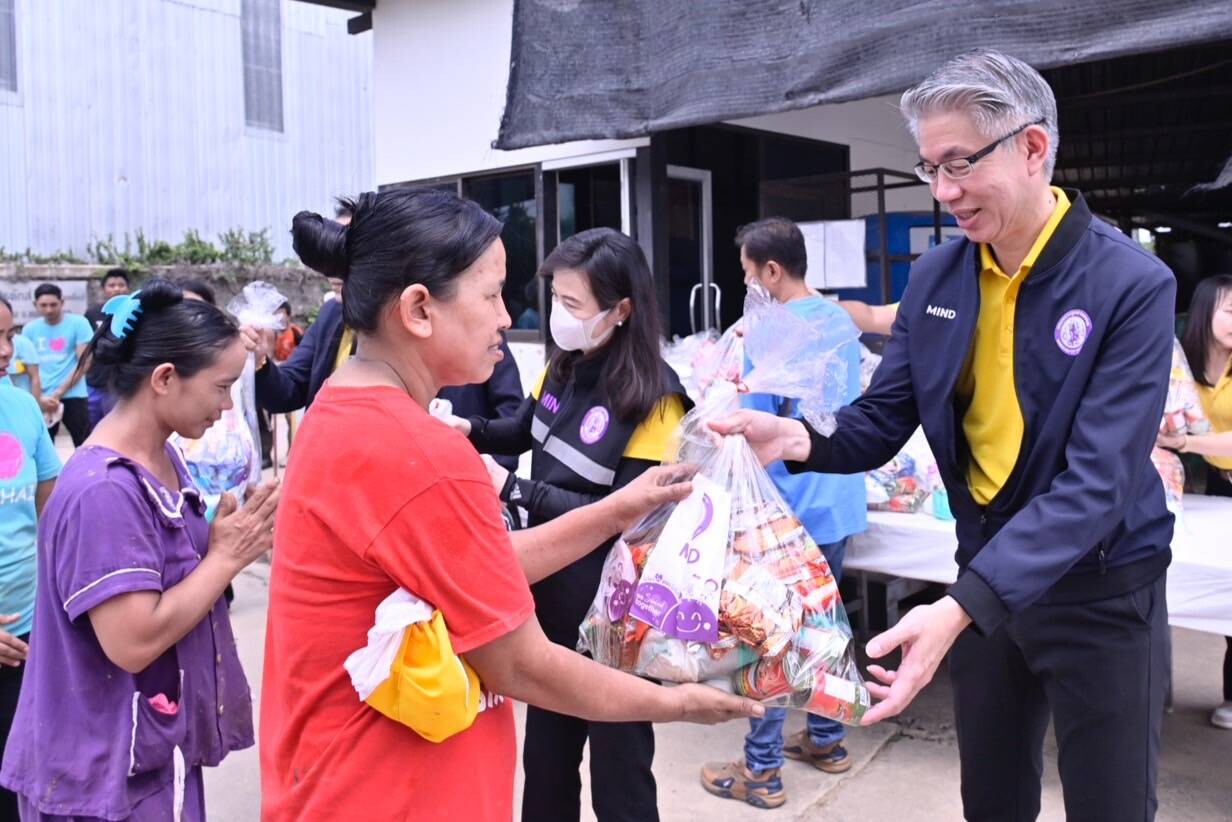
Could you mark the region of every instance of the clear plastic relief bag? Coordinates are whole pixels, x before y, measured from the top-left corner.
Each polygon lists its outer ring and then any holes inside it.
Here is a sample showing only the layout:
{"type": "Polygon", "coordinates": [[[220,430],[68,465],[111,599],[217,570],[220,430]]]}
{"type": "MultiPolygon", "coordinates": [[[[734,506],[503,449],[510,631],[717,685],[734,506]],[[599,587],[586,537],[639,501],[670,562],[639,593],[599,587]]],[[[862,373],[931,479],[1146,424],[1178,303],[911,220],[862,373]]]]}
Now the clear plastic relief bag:
{"type": "MultiPolygon", "coordinates": [[[[239,294],[232,298],[227,305],[227,310],[234,315],[241,326],[250,326],[259,330],[282,331],[286,325],[277,310],[288,300],[273,286],[259,279],[245,285],[239,294]]],[[[245,422],[248,426],[253,442],[260,443],[261,439],[257,416],[257,406],[255,392],[255,357],[249,352],[240,380],[241,392],[241,406],[245,422]]]]}
{"type": "MultiPolygon", "coordinates": [[[[609,554],[596,597],[580,629],[579,648],[604,665],[670,682],[702,682],[777,706],[797,708],[848,723],[858,723],[871,702],[857,667],[851,630],[835,581],[823,554],[782,497],[743,436],[716,437],[707,424],[739,408],[735,385],[728,383],[714,385],[677,428],[674,461],[698,466],[693,492],[685,501],[661,507],[621,536],[609,554]]],[[[836,349],[856,336],[838,327],[827,337],[802,320],[798,329],[788,321],[799,317],[755,294],[746,303],[745,349],[753,366],[744,380],[752,389],[794,398],[823,426],[839,404],[846,375],[836,349]]]]}

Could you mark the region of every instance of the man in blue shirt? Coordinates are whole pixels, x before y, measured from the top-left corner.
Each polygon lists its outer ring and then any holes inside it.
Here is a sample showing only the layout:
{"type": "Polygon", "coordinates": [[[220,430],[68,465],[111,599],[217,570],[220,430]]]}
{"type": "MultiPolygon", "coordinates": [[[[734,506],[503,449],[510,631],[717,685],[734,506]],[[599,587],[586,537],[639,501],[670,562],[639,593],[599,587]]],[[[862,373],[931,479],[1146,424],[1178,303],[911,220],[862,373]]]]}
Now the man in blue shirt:
{"type": "MultiPolygon", "coordinates": [[[[15,334],[11,306],[0,297],[0,749],[4,747],[16,708],[32,624],[36,584],[36,538],[37,516],[50,493],[60,469],[60,462],[45,428],[37,402],[30,394],[9,384],[7,380],[13,359],[15,334]]],[[[17,819],[16,796],[0,788],[0,818],[17,819]]]]}
{"type": "MultiPolygon", "coordinates": [[[[708,792],[726,798],[741,799],[757,807],[774,808],[787,801],[780,774],[784,756],[809,763],[827,773],[842,773],[850,768],[850,758],[841,743],[846,733],[839,722],[811,714],[807,715],[807,728],[784,742],[782,730],[787,710],[770,708],[763,719],[750,719],[751,730],[745,741],[745,756],[742,761],[709,763],[702,769],[702,783],[708,792]]],[[[781,218],[770,218],[741,227],[736,238],[747,285],[758,284],[795,314],[824,329],[833,329],[836,323],[852,323],[845,310],[812,290],[805,282],[807,258],[802,232],[792,221],[781,218]]],[[[867,517],[863,476],[811,473],[791,475],[780,461],[767,466],[767,471],[781,494],[822,551],[836,579],[840,579],[847,538],[866,529],[867,517]]],[[[860,393],[859,349],[853,335],[840,352],[847,367],[844,404],[854,400],[860,393]]],[[[785,398],[762,394],[742,397],[744,408],[799,418],[793,402],[785,398]]],[[[750,371],[747,358],[743,370],[750,371]]]]}
{"type": "Polygon", "coordinates": [[[27,392],[37,399],[41,394],[41,384],[37,353],[33,343],[19,333],[12,338],[13,352],[8,368],[7,376],[0,378],[0,384],[9,384],[19,389],[27,392]]]}
{"type": "MultiPolygon", "coordinates": [[[[93,335],[93,330],[85,317],[65,311],[61,289],[54,284],[44,283],[35,289],[35,305],[42,317],[26,325],[22,335],[34,343],[38,355],[43,394],[38,400],[44,415],[54,415],[63,405],[63,421],[71,436],[74,446],[80,446],[90,433],[86,383],[78,366],[93,335]]],[[[53,440],[59,428],[58,422],[48,427],[53,440]]]]}

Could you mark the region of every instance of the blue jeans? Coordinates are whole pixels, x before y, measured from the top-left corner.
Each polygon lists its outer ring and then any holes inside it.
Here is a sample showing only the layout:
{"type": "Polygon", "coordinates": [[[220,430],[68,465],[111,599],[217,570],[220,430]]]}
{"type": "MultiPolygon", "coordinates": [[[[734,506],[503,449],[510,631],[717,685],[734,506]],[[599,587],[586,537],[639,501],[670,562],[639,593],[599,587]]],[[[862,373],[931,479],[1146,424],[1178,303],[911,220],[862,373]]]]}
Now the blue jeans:
{"type": "MultiPolygon", "coordinates": [[[[782,767],[784,761],[782,728],[786,717],[786,708],[768,708],[763,718],[750,720],[750,733],[746,736],[744,749],[746,766],[752,771],[756,772],[782,767]]],[[[809,713],[807,717],[807,729],[810,741],[816,746],[825,747],[845,739],[845,727],[839,722],[809,713]]],[[[841,577],[842,564],[847,541],[846,537],[838,542],[819,546],[838,582],[841,577]]]]}

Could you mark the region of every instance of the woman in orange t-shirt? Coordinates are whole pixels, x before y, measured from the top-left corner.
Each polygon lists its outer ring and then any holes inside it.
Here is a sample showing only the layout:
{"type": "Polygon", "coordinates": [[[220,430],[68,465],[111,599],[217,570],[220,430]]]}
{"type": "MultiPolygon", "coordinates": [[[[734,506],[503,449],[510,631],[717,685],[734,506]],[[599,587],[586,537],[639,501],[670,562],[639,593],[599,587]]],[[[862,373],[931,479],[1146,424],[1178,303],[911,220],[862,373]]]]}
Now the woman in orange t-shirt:
{"type": "Polygon", "coordinates": [[[667,468],[653,469],[617,494],[512,537],[504,531],[497,498],[482,461],[464,437],[425,413],[441,386],[484,382],[501,356],[501,333],[511,325],[501,297],[506,270],[500,223],[475,204],[443,191],[415,188],[359,196],[349,227],[303,211],[293,221],[294,248],[309,267],[344,280],[344,319],[358,333],[358,353],[329,379],[306,416],[289,467],[275,531],[260,727],[263,818],[270,819],[510,821],[516,746],[510,698],[596,721],[717,721],[762,713],[760,706],[701,685],[665,688],[604,667],[546,639],[536,619],[528,585],[574,561],[657,505],[686,496],[690,487],[667,468]],[[453,649],[478,673],[484,691],[483,708],[469,728],[436,744],[360,701],[342,664],[348,655],[365,645],[377,605],[399,587],[434,605],[444,617],[453,649]]]}

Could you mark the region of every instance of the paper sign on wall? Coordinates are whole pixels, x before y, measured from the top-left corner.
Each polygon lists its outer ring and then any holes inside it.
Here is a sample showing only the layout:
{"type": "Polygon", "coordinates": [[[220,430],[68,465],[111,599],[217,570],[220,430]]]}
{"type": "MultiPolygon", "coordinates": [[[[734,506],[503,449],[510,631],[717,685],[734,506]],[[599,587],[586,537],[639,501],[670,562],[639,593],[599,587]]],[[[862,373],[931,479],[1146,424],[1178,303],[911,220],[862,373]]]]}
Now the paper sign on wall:
{"type": "Polygon", "coordinates": [[[804,236],[808,263],[806,277],[807,284],[818,289],[861,288],[867,286],[867,266],[865,250],[865,220],[851,220],[797,223],[804,236]]]}

